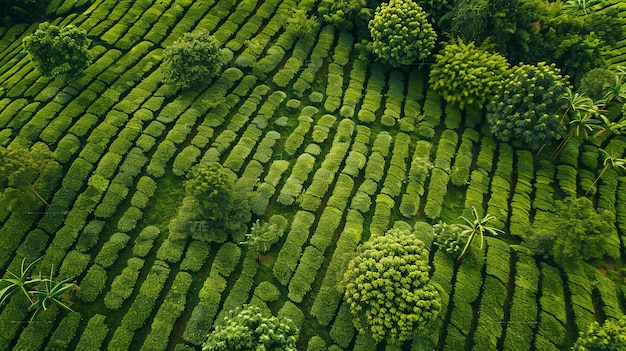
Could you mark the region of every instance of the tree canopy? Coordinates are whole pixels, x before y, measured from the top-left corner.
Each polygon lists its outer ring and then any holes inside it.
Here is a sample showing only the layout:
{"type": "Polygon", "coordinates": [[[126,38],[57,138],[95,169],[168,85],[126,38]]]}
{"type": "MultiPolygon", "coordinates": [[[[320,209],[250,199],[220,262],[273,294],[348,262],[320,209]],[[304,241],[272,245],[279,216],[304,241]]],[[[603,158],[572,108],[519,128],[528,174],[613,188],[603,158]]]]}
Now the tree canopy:
{"type": "Polygon", "coordinates": [[[202,30],[198,30],[193,32],[187,33],[167,47],[164,52],[163,67],[163,72],[166,82],[183,89],[203,84],[222,71],[222,65],[221,43],[207,32],[202,30]]]}
{"type": "Polygon", "coordinates": [[[572,349],[574,351],[605,351],[626,350],[626,315],[622,315],[618,320],[608,320],[601,326],[596,322],[591,323],[586,330],[580,332],[577,340],[572,349]]]}
{"type": "Polygon", "coordinates": [[[561,76],[559,69],[554,65],[541,62],[536,65],[521,64],[514,67],[509,75],[504,81],[493,101],[487,105],[487,112],[486,116],[491,131],[497,139],[504,142],[519,141],[524,146],[533,150],[537,150],[559,138],[566,128],[561,119],[560,111],[564,103],[563,98],[566,94],[568,85],[566,77],[561,76]]]}
{"type": "Polygon", "coordinates": [[[487,103],[499,88],[505,75],[508,71],[509,65],[505,58],[499,54],[475,46],[473,42],[466,44],[463,40],[457,39],[444,44],[444,48],[436,56],[436,62],[431,68],[429,81],[435,91],[441,95],[447,102],[459,104],[461,108],[467,105],[473,105],[480,108],[487,103]]]}
{"type": "Polygon", "coordinates": [[[287,318],[281,318],[264,315],[260,308],[253,305],[244,305],[243,308],[238,308],[232,311],[222,320],[216,323],[213,331],[209,333],[206,340],[203,345],[202,351],[233,351],[237,350],[246,351],[257,351],[261,350],[270,351],[296,351],[296,344],[299,334],[299,329],[287,318]]]}
{"type": "Polygon", "coordinates": [[[390,0],[389,3],[382,3],[376,10],[373,18],[368,25],[373,40],[370,44],[372,52],[382,61],[394,68],[413,63],[430,55],[437,39],[437,35],[422,8],[411,0],[390,0]]]}
{"type": "Polygon", "coordinates": [[[527,245],[540,254],[553,257],[555,261],[563,264],[580,259],[584,260],[603,257],[607,252],[607,241],[616,230],[611,219],[613,215],[606,210],[595,211],[592,201],[584,197],[575,198],[569,197],[561,201],[556,201],[554,215],[547,217],[547,220],[533,223],[533,231],[526,240],[527,245]]]}
{"type": "Polygon", "coordinates": [[[40,201],[47,205],[47,201],[38,193],[35,184],[38,178],[48,170],[50,166],[56,164],[54,155],[44,143],[36,143],[31,148],[19,147],[14,147],[10,148],[0,147],[0,188],[3,190],[0,193],[0,198],[8,203],[9,208],[18,203],[23,204],[24,194],[30,194],[35,196],[40,201]]]}
{"type": "Polygon", "coordinates": [[[37,30],[32,34],[23,38],[23,45],[31,60],[42,75],[54,77],[65,75],[72,76],[78,74],[88,67],[91,61],[89,55],[87,41],[87,35],[85,31],[72,25],[61,27],[45,22],[40,24],[37,30]]]}
{"type": "Polygon", "coordinates": [[[386,340],[392,343],[402,342],[413,337],[415,332],[423,328],[438,316],[441,306],[439,291],[435,285],[429,281],[428,251],[423,243],[411,232],[392,228],[385,235],[374,237],[359,247],[356,255],[349,263],[340,285],[343,289],[345,301],[349,304],[355,326],[362,332],[368,331],[376,341],[386,340]]]}
{"type": "Polygon", "coordinates": [[[224,167],[219,162],[208,162],[206,163],[201,163],[193,168],[188,175],[188,179],[184,183],[187,195],[192,196],[198,201],[206,218],[213,219],[225,219],[233,207],[233,187],[237,176],[229,169],[224,167]]]}

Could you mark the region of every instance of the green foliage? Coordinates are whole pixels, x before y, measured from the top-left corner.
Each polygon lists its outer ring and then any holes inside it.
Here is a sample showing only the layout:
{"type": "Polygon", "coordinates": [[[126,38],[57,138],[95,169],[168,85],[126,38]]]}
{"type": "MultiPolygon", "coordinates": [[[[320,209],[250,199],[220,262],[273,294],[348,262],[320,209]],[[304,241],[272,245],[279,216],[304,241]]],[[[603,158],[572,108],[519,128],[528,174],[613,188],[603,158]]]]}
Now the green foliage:
{"type": "Polygon", "coordinates": [[[63,75],[74,76],[81,72],[88,67],[91,61],[88,52],[87,37],[87,33],[83,30],[71,25],[60,27],[45,22],[40,24],[38,28],[32,35],[26,36],[23,40],[24,49],[28,52],[31,60],[42,75],[54,77],[63,75]]]}
{"type": "Polygon", "coordinates": [[[298,37],[302,39],[312,39],[312,35],[316,32],[319,25],[318,21],[316,16],[307,16],[307,11],[304,9],[295,9],[292,15],[287,19],[285,31],[293,33],[298,37]]]}
{"type": "Polygon", "coordinates": [[[560,110],[568,87],[566,78],[560,75],[560,71],[554,64],[550,65],[541,62],[536,65],[521,64],[513,68],[511,73],[503,83],[493,101],[487,105],[487,119],[491,131],[497,139],[504,142],[518,141],[532,150],[536,150],[558,138],[564,132],[565,127],[561,122],[560,110]]]}
{"type": "Polygon", "coordinates": [[[47,205],[47,201],[38,193],[35,187],[36,181],[55,165],[54,155],[44,143],[36,143],[31,148],[17,147],[10,148],[0,147],[0,190],[0,201],[6,201],[8,208],[27,206],[27,201],[35,196],[38,200],[47,205]]]}
{"type": "Polygon", "coordinates": [[[381,4],[376,10],[373,18],[368,25],[372,38],[371,50],[377,57],[394,68],[410,64],[419,59],[423,59],[429,56],[435,45],[437,34],[427,19],[427,15],[420,6],[411,0],[390,0],[390,2],[381,4]]]}
{"type": "Polygon", "coordinates": [[[274,243],[276,243],[282,236],[288,224],[287,220],[283,216],[275,215],[267,222],[262,223],[258,220],[253,224],[249,234],[246,235],[247,240],[243,243],[250,245],[259,253],[264,253],[268,251],[274,243]]]}
{"type": "Polygon", "coordinates": [[[165,82],[173,84],[178,87],[184,89],[205,83],[222,71],[222,60],[221,45],[219,41],[205,31],[193,31],[195,32],[185,33],[182,38],[178,39],[165,49],[163,56],[163,74],[165,78],[165,82]]]}
{"type": "Polygon", "coordinates": [[[616,321],[612,320],[608,320],[601,326],[596,322],[591,323],[585,331],[579,331],[579,337],[572,348],[573,351],[601,351],[626,350],[626,316],[623,316],[616,321]]]}
{"type": "Polygon", "coordinates": [[[447,255],[456,256],[465,245],[467,241],[467,233],[463,232],[462,228],[456,225],[440,222],[437,224],[433,225],[434,235],[434,243],[440,250],[444,250],[447,255]]]}
{"type": "Polygon", "coordinates": [[[391,228],[384,236],[376,236],[359,247],[357,254],[349,263],[340,286],[343,288],[344,296],[354,317],[354,325],[362,332],[368,331],[376,341],[387,340],[393,344],[412,338],[415,331],[422,329],[431,321],[436,318],[441,308],[439,293],[435,285],[429,282],[428,252],[423,242],[416,238],[416,233],[391,228]]]}
{"type": "Polygon", "coordinates": [[[233,199],[233,187],[237,176],[229,169],[224,167],[219,162],[208,162],[206,163],[201,163],[193,168],[188,174],[188,179],[184,183],[187,195],[194,197],[201,207],[203,215],[213,220],[225,219],[234,206],[233,199]]]}
{"type": "Polygon", "coordinates": [[[579,91],[583,93],[588,96],[595,101],[602,99],[604,95],[604,85],[611,84],[615,75],[610,71],[604,68],[594,68],[585,74],[581,80],[579,91]]]}
{"type": "Polygon", "coordinates": [[[368,8],[365,0],[322,0],[318,8],[318,12],[324,22],[332,24],[340,30],[351,30],[355,25],[359,26],[363,22],[368,21],[372,15],[372,10],[368,8]]]}
{"type": "Polygon", "coordinates": [[[576,261],[580,259],[584,260],[603,257],[607,252],[606,242],[611,236],[616,235],[616,229],[612,222],[613,214],[606,210],[602,209],[596,212],[591,201],[584,197],[575,198],[569,197],[561,201],[556,201],[554,215],[542,217],[547,219],[540,222],[534,222],[531,235],[525,239],[525,244],[539,254],[553,257],[558,263],[565,264],[576,261]]]}
{"type": "Polygon", "coordinates": [[[475,46],[473,42],[467,44],[461,39],[448,42],[436,57],[436,62],[431,68],[429,81],[435,91],[443,97],[447,102],[459,104],[462,109],[466,105],[473,105],[480,108],[488,102],[499,88],[502,80],[507,72],[509,65],[505,58],[499,54],[475,46]]]}
{"type": "Polygon", "coordinates": [[[222,320],[216,323],[214,330],[209,334],[203,345],[202,351],[260,350],[275,351],[296,351],[296,342],[298,338],[299,330],[293,325],[292,321],[286,318],[279,318],[272,316],[268,317],[264,316],[261,309],[253,305],[244,305],[244,308],[238,308],[232,311],[222,320]]]}

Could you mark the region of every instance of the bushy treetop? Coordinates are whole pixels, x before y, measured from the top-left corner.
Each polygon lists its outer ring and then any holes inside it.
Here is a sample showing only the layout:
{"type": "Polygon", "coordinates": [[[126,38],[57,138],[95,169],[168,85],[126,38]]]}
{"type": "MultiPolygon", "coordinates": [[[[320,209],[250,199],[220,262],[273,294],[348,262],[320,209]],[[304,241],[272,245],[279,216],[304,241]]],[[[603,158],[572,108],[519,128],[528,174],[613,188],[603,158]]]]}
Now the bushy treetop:
{"type": "Polygon", "coordinates": [[[237,176],[229,169],[224,167],[219,162],[205,162],[196,166],[188,173],[188,179],[184,183],[185,189],[188,196],[192,196],[199,202],[205,216],[210,219],[221,219],[226,217],[233,207],[233,187],[237,176]]]}
{"type": "Polygon", "coordinates": [[[410,339],[414,336],[414,332],[424,327],[437,316],[441,308],[439,291],[429,280],[428,252],[423,242],[410,232],[392,228],[385,235],[375,237],[359,247],[357,254],[349,263],[341,284],[344,292],[344,297],[349,306],[354,318],[354,324],[361,332],[368,331],[376,341],[386,340],[395,343],[410,339]]]}
{"type": "Polygon", "coordinates": [[[487,105],[487,119],[491,131],[497,139],[504,142],[519,141],[525,146],[533,150],[539,150],[544,144],[549,144],[560,136],[565,130],[565,126],[561,121],[562,117],[560,113],[568,87],[567,78],[561,75],[559,69],[553,64],[549,65],[544,62],[540,62],[536,65],[520,64],[514,67],[509,75],[504,81],[493,101],[487,105]]]}
{"type": "Polygon", "coordinates": [[[505,58],[497,53],[493,53],[475,46],[473,41],[468,44],[459,39],[446,43],[442,51],[436,55],[436,62],[431,68],[429,81],[435,91],[443,97],[447,102],[459,104],[462,109],[465,105],[473,105],[481,108],[486,103],[490,100],[502,83],[504,76],[508,71],[509,65],[505,58]]]}
{"type": "Polygon", "coordinates": [[[76,75],[89,66],[90,62],[87,41],[87,35],[85,31],[72,25],[61,27],[45,22],[40,24],[37,30],[32,34],[23,38],[23,44],[24,48],[29,54],[31,60],[42,75],[54,77],[64,75],[76,75]]]}
{"type": "Polygon", "coordinates": [[[202,349],[204,351],[233,351],[237,350],[246,351],[297,351],[296,344],[299,334],[299,329],[287,318],[279,318],[272,316],[267,316],[263,314],[260,308],[253,305],[244,305],[242,309],[238,308],[230,312],[229,315],[215,325],[215,329],[207,337],[202,349]]]}
{"type": "Polygon", "coordinates": [[[556,262],[563,264],[577,260],[584,260],[603,257],[607,252],[607,241],[617,229],[612,223],[613,214],[606,210],[595,211],[592,201],[584,197],[575,198],[569,197],[561,201],[556,201],[554,215],[549,217],[549,220],[533,223],[533,233],[527,238],[526,243],[537,253],[553,257],[556,262]]]}
{"type": "Polygon", "coordinates": [[[586,331],[581,331],[578,339],[572,348],[573,351],[607,351],[626,350],[626,316],[624,315],[615,321],[609,319],[601,326],[596,322],[590,323],[586,331]]]}
{"type": "Polygon", "coordinates": [[[207,32],[202,30],[186,33],[164,50],[163,71],[166,83],[173,84],[180,88],[184,89],[205,83],[221,72],[223,66],[222,62],[221,43],[207,32]]]}
{"type": "Polygon", "coordinates": [[[409,64],[429,56],[435,45],[437,35],[422,8],[411,0],[390,0],[389,3],[383,3],[376,10],[373,18],[369,23],[368,27],[372,37],[371,50],[379,59],[393,67],[397,67],[409,64]]]}

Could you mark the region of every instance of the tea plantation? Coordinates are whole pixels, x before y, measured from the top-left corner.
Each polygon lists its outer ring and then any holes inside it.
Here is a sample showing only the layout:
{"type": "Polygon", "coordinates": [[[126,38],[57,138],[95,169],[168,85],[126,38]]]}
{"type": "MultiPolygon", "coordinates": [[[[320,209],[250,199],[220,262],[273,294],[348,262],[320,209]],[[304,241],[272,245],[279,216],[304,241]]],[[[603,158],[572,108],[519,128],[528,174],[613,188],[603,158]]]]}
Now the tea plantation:
{"type": "MultiPolygon", "coordinates": [[[[626,89],[602,106],[615,129],[593,130],[589,139],[576,132],[563,144],[546,145],[538,151],[493,136],[483,107],[447,103],[428,80],[434,56],[396,69],[374,59],[361,42],[368,28],[341,28],[320,18],[303,36],[285,26],[297,7],[314,14],[326,1],[271,0],[50,0],[45,19],[57,26],[73,25],[86,32],[91,63],[77,76],[43,77],[23,47],[22,40],[36,31],[38,23],[0,27],[0,147],[10,150],[50,149],[49,161],[36,160],[39,170],[28,185],[10,188],[10,176],[0,212],[0,288],[38,257],[30,276],[50,277],[49,283],[64,281],[77,287],[57,298],[71,310],[54,303],[32,317],[31,302],[19,291],[0,305],[0,350],[25,351],[48,350],[200,350],[211,331],[233,309],[249,303],[298,327],[297,350],[569,350],[592,322],[616,321],[626,313],[626,175],[623,164],[626,140],[619,126],[626,89]],[[375,340],[372,334],[355,326],[350,305],[342,291],[342,278],[359,246],[393,229],[412,233],[424,243],[430,283],[437,286],[441,306],[435,319],[406,341],[375,340]],[[569,197],[587,197],[612,226],[603,239],[601,257],[560,261],[557,255],[538,252],[532,238],[559,215],[559,203],[569,197]],[[205,29],[222,44],[222,70],[203,85],[183,90],[166,83],[162,66],[165,49],[189,31],[205,29]],[[219,163],[232,180],[233,200],[213,207],[227,212],[225,219],[197,216],[197,202],[185,189],[196,165],[219,163]],[[496,236],[486,233],[481,248],[478,236],[460,260],[435,243],[434,225],[493,215],[488,225],[503,232],[496,236]],[[260,230],[275,235],[261,251],[246,234],[260,230]]],[[[626,38],[602,52],[612,73],[626,65],[626,38]]],[[[595,4],[596,13],[615,11],[626,29],[626,3],[595,4]]]]}

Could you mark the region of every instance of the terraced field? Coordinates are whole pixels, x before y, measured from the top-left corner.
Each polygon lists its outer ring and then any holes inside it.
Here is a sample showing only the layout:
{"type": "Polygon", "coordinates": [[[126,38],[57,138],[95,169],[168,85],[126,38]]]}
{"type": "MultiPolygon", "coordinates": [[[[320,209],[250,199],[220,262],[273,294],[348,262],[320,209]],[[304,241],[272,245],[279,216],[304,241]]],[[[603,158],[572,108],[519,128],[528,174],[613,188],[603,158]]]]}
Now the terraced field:
{"type": "MultiPolygon", "coordinates": [[[[0,272],[17,271],[23,257],[43,257],[42,267],[58,267],[58,277],[75,277],[80,287],[73,302],[74,313],[54,310],[29,325],[26,302],[15,298],[0,310],[0,350],[198,350],[213,322],[232,308],[248,302],[290,318],[301,327],[300,350],[396,350],[392,345],[378,344],[352,327],[350,311],[336,288],[347,260],[358,244],[395,226],[416,225],[430,247],[433,230],[424,223],[454,222],[474,206],[499,218],[496,225],[508,233],[504,239],[488,238],[484,253],[460,264],[431,246],[432,278],[444,288],[444,310],[433,331],[403,345],[405,350],[566,350],[589,323],[618,317],[626,311],[626,285],[617,285],[604,271],[585,264],[564,267],[535,257],[517,242],[533,219],[549,215],[557,198],[584,193],[602,169],[598,145],[620,156],[626,152],[626,136],[584,145],[570,142],[557,161],[547,151],[537,156],[494,141],[483,128],[483,112],[447,105],[427,86],[428,67],[414,66],[390,72],[365,61],[354,48],[355,35],[322,25],[312,40],[301,40],[282,28],[297,1],[169,0],[53,0],[48,10],[57,25],[73,24],[87,31],[93,62],[82,78],[70,81],[41,77],[22,50],[21,39],[37,25],[0,28],[0,143],[5,146],[45,143],[54,151],[60,165],[41,193],[51,203],[46,212],[7,211],[0,213],[0,272]],[[250,191],[254,218],[268,219],[278,213],[289,219],[288,229],[269,254],[261,256],[238,241],[212,245],[191,238],[190,232],[208,230],[201,221],[186,229],[176,225],[184,199],[183,178],[192,166],[203,161],[218,161],[238,174],[237,185],[250,191]],[[160,65],[164,47],[196,27],[212,32],[227,49],[227,68],[208,88],[175,94],[163,83],[160,65]],[[415,177],[422,158],[435,165],[425,178],[415,177]]],[[[626,179],[611,168],[603,176],[594,198],[597,207],[615,211],[618,235],[611,239],[613,253],[624,261],[626,253],[626,179]]],[[[611,65],[626,65],[626,40],[611,52],[611,65]]]]}

